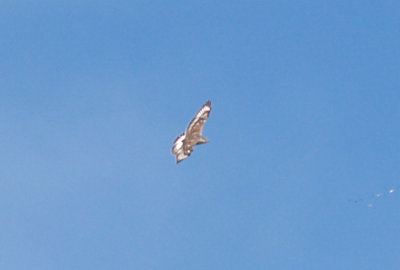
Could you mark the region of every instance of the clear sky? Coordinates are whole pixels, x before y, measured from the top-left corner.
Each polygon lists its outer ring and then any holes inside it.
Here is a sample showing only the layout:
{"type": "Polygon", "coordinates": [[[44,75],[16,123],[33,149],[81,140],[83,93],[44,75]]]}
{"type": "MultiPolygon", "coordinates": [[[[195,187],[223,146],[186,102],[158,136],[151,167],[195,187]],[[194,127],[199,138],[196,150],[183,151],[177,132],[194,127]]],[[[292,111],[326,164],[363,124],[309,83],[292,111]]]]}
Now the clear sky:
{"type": "Polygon", "coordinates": [[[282,269],[331,270],[400,269],[400,59],[400,1],[81,1],[22,1],[0,0],[0,269],[82,269],[86,270],[117,269],[282,269]],[[212,100],[213,109],[203,132],[210,143],[196,147],[191,157],[177,165],[170,152],[173,140],[184,130],[193,116],[207,100],[212,100]]]}

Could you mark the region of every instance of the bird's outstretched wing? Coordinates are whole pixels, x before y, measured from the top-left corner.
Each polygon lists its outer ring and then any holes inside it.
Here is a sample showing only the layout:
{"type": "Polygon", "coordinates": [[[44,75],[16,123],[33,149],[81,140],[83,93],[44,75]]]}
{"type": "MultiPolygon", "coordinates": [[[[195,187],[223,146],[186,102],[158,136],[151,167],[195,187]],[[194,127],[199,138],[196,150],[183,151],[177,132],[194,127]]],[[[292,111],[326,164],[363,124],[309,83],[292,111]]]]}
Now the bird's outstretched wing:
{"type": "Polygon", "coordinates": [[[195,134],[197,133],[201,135],[204,125],[208,118],[211,111],[211,101],[207,101],[202,107],[196,115],[191,121],[188,126],[186,133],[191,133],[195,134]]]}

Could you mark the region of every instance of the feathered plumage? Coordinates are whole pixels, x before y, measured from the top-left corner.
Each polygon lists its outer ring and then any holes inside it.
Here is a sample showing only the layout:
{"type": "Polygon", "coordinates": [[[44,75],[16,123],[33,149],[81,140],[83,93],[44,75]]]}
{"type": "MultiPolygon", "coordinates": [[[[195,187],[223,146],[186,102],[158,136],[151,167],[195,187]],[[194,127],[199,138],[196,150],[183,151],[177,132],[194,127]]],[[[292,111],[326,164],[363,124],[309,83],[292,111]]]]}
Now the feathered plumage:
{"type": "Polygon", "coordinates": [[[211,111],[211,102],[209,101],[205,103],[196,115],[191,121],[188,126],[185,132],[180,135],[175,139],[173,148],[172,149],[172,154],[176,155],[176,162],[178,163],[190,156],[193,151],[195,145],[207,143],[209,141],[204,137],[202,136],[202,132],[204,125],[208,118],[211,111]]]}

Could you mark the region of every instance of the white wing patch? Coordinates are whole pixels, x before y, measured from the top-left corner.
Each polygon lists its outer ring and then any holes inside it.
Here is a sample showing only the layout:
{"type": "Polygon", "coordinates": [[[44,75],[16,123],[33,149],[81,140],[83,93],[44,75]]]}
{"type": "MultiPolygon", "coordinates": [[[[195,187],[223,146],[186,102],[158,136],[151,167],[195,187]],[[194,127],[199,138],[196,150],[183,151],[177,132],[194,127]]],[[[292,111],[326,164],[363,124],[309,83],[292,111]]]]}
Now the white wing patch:
{"type": "Polygon", "coordinates": [[[189,156],[184,153],[183,144],[184,140],[186,137],[185,133],[182,133],[182,134],[178,136],[174,142],[174,145],[171,152],[172,152],[172,154],[176,155],[176,160],[178,163],[189,156]]]}

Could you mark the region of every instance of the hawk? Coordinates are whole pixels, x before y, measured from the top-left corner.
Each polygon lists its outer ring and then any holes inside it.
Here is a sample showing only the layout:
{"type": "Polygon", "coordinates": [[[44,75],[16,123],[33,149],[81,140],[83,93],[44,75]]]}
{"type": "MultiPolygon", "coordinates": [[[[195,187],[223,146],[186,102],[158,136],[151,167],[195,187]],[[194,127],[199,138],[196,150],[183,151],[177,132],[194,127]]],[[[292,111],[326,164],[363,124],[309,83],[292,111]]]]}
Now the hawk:
{"type": "Polygon", "coordinates": [[[204,125],[208,118],[211,111],[211,101],[207,101],[191,121],[188,126],[185,132],[180,135],[175,139],[173,147],[171,153],[176,156],[176,162],[178,163],[185,159],[189,157],[192,152],[195,145],[207,143],[209,141],[204,137],[202,136],[202,132],[204,125]]]}

